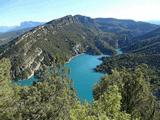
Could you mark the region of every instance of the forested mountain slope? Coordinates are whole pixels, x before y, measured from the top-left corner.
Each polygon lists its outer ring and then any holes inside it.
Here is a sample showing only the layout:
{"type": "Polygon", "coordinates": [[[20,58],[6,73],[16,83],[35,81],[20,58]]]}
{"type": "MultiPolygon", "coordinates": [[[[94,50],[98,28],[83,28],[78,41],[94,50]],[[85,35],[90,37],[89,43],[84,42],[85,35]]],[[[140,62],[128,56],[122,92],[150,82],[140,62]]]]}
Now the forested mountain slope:
{"type": "MultiPolygon", "coordinates": [[[[158,120],[159,118],[160,110],[159,112],[160,106],[159,102],[160,98],[160,43],[160,30],[159,28],[140,36],[134,38],[130,40],[130,43],[126,45],[122,49],[124,53],[121,55],[114,56],[110,57],[103,57],[102,59],[103,63],[101,65],[97,66],[96,71],[111,74],[111,77],[108,79],[104,79],[99,83],[94,91],[95,97],[96,99],[98,95],[100,95],[105,91],[106,91],[109,84],[113,85],[114,84],[119,84],[121,89],[122,86],[122,94],[124,101],[124,106],[122,109],[126,109],[131,115],[134,109],[138,109],[140,113],[142,118],[140,119],[149,120],[158,120]],[[138,105],[138,103],[131,103],[136,101],[139,98],[135,97],[136,93],[135,91],[139,92],[139,96],[141,94],[148,91],[148,94],[151,95],[146,101],[143,102],[138,105]],[[130,72],[135,75],[132,76],[134,77],[125,76],[125,74],[123,79],[121,79],[123,73],[115,73],[116,70],[126,72],[130,72]],[[142,86],[137,88],[136,87],[135,83],[136,84],[140,81],[142,86]],[[142,89],[144,85],[148,85],[147,89],[143,90],[139,90],[142,89]],[[137,82],[135,82],[136,78],[137,75],[141,76],[141,79],[137,79],[137,82]],[[142,66],[139,68],[143,71],[135,70],[136,68],[137,70],[137,66],[142,66]],[[114,76],[113,75],[114,73],[117,77],[118,75],[120,76],[113,80],[114,76]],[[144,103],[148,101],[147,100],[151,100],[152,102],[146,103],[144,103]],[[155,118],[154,119],[153,114],[157,114],[155,118]],[[156,106],[155,110],[152,109],[153,108],[153,106],[156,106]],[[145,82],[141,81],[144,77],[145,82]],[[147,108],[146,104],[147,105],[151,105],[151,106],[147,108]],[[130,104],[132,104],[128,108],[126,107],[130,104]],[[140,73],[143,72],[144,76],[140,73]],[[154,110],[149,112],[147,111],[152,110],[150,109],[154,110]],[[142,112],[148,112],[147,114],[142,112]],[[152,103],[153,101],[156,103],[152,103]],[[151,115],[150,117],[147,115],[151,115]],[[157,105],[152,105],[155,104],[157,105]]],[[[122,101],[122,107],[123,105],[122,101]]]]}
{"type": "Polygon", "coordinates": [[[96,23],[97,23],[99,28],[103,31],[108,32],[113,32],[117,34],[118,35],[119,47],[123,47],[133,42],[132,41],[132,40],[134,37],[143,35],[151,31],[156,29],[157,27],[158,29],[158,25],[150,24],[145,22],[129,20],[125,20],[110,18],[97,18],[96,20],[95,18],[96,23]]]}
{"type": "Polygon", "coordinates": [[[133,40],[132,39],[133,43],[123,48],[123,50],[129,53],[135,53],[150,54],[159,54],[160,52],[160,28],[157,29],[146,34],[135,38],[133,40]]]}
{"type": "Polygon", "coordinates": [[[115,48],[119,47],[119,42],[124,40],[123,37],[128,35],[128,40],[134,36],[145,33],[152,30],[157,28],[157,25],[149,24],[150,23],[137,22],[128,20],[106,19],[91,19],[93,18],[78,15],[74,16],[68,16],[55,20],[49,22],[43,25],[37,27],[31,30],[16,38],[7,44],[1,46],[0,49],[1,53],[1,57],[6,57],[11,60],[12,68],[12,78],[25,78],[33,73],[38,70],[41,64],[51,65],[52,63],[56,64],[57,61],[64,62],[72,56],[79,53],[86,52],[89,54],[115,54],[115,48]],[[129,37],[131,32],[135,32],[135,33],[129,37]],[[147,31],[141,28],[147,27],[147,31]]]}
{"type": "Polygon", "coordinates": [[[75,17],[70,16],[66,16],[66,17],[56,20],[50,22],[42,26],[40,26],[24,34],[8,44],[5,45],[1,47],[2,49],[2,57],[9,57],[12,63],[12,68],[13,78],[15,78],[15,76],[22,77],[27,76],[39,68],[42,62],[47,65],[50,65],[50,62],[55,62],[60,59],[62,63],[63,62],[70,58],[72,56],[79,53],[85,52],[93,54],[99,54],[103,52],[110,53],[111,55],[114,51],[114,48],[106,42],[98,39],[98,31],[97,31],[95,26],[87,27],[79,22],[75,17]],[[98,43],[96,42],[99,41],[98,43]]]}
{"type": "Polygon", "coordinates": [[[22,23],[18,26],[9,26],[11,27],[4,26],[0,26],[0,31],[2,31],[0,34],[0,46],[4,44],[7,44],[8,42],[13,40],[17,37],[34,28],[35,27],[39,26],[40,25],[44,24],[43,22],[39,22],[27,21],[23,21],[25,22],[20,22],[22,23]]]}
{"type": "Polygon", "coordinates": [[[103,64],[97,68],[97,70],[102,68],[105,71],[111,70],[111,69],[116,67],[120,67],[122,68],[123,66],[128,68],[132,68],[137,65],[140,64],[146,64],[153,69],[159,69],[160,65],[160,33],[160,29],[159,28],[157,29],[152,31],[148,33],[141,36],[137,37],[132,40],[135,41],[131,44],[127,45],[127,46],[122,48],[122,49],[124,52],[124,54],[116,56],[114,56],[110,58],[103,58],[103,64]]]}
{"type": "Polygon", "coordinates": [[[2,33],[0,33],[0,46],[8,43],[8,42],[13,40],[19,36],[32,29],[34,28],[26,28],[24,29],[13,31],[2,33]]]}
{"type": "Polygon", "coordinates": [[[144,35],[139,37],[136,37],[134,42],[130,45],[127,46],[121,49],[125,52],[125,53],[121,55],[113,56],[109,58],[107,57],[102,58],[103,63],[101,65],[97,66],[96,71],[98,71],[110,74],[112,73],[114,69],[119,70],[126,68],[128,71],[133,71],[138,65],[142,65],[146,66],[144,69],[148,71],[144,73],[149,76],[147,77],[151,79],[147,81],[149,82],[149,84],[151,87],[151,93],[154,97],[155,96],[157,103],[159,102],[160,98],[160,56],[160,42],[159,29],[157,29],[144,35]]]}

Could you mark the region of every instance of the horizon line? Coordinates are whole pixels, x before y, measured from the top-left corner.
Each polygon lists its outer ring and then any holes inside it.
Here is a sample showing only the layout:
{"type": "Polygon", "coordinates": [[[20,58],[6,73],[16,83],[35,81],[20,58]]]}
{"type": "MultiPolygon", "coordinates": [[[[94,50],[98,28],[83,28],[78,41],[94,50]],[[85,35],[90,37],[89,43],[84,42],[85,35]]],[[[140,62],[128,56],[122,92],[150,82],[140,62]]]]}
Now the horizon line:
{"type": "Polygon", "coordinates": [[[123,18],[109,17],[94,17],[78,14],[74,14],[76,15],[67,15],[60,17],[53,18],[52,20],[40,21],[42,20],[37,21],[39,20],[26,20],[22,21],[17,24],[11,25],[0,25],[0,27],[12,27],[16,26],[14,27],[20,26],[21,23],[26,22],[44,22],[45,23],[58,19],[68,16],[77,16],[78,15],[92,18],[93,19],[99,19],[97,18],[104,19],[110,19],[125,20],[130,20],[138,22],[145,22],[155,24],[154,22],[160,22],[160,20],[158,19],[143,20],[139,20],[128,18],[123,18]]]}

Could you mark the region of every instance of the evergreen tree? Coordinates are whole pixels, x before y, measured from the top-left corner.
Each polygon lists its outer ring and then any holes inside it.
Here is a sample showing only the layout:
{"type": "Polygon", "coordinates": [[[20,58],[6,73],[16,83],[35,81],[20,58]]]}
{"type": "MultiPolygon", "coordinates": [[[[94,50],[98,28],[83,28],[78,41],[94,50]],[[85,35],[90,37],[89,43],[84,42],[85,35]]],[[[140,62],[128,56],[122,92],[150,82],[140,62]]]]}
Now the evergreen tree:
{"type": "Polygon", "coordinates": [[[112,85],[117,85],[121,93],[122,97],[122,103],[121,110],[124,111],[125,111],[130,114],[132,118],[140,118],[143,120],[153,120],[155,115],[155,111],[156,102],[152,94],[149,83],[148,82],[149,76],[146,75],[144,71],[144,67],[143,66],[139,66],[134,69],[131,71],[127,69],[122,69],[121,71],[113,70],[111,74],[106,77],[103,78],[96,86],[94,90],[94,98],[97,99],[106,91],[108,91],[108,87],[112,85]]]}
{"type": "Polygon", "coordinates": [[[130,115],[124,112],[121,112],[121,100],[122,98],[118,88],[115,84],[114,86],[109,86],[108,90],[102,95],[101,95],[99,99],[94,101],[91,105],[86,103],[81,105],[79,102],[71,109],[70,114],[71,120],[131,120],[131,119],[130,115]]]}
{"type": "Polygon", "coordinates": [[[10,73],[10,71],[11,65],[9,60],[4,58],[5,59],[0,60],[0,119],[5,120],[12,120],[14,118],[18,118],[18,115],[16,113],[17,110],[16,103],[18,99],[18,96],[16,91],[13,86],[11,82],[10,73]]]}

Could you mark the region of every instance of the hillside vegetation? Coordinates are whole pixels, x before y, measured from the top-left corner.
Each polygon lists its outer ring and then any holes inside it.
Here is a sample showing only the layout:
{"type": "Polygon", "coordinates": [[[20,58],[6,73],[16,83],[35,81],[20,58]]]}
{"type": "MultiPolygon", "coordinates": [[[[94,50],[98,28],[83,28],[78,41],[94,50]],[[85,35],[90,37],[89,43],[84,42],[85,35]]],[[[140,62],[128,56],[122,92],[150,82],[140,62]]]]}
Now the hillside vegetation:
{"type": "Polygon", "coordinates": [[[75,93],[69,81],[62,76],[56,76],[44,68],[39,77],[39,82],[30,87],[21,87],[15,86],[12,84],[11,86],[9,73],[10,69],[10,63],[8,59],[2,59],[0,62],[0,66],[1,70],[0,75],[1,79],[1,83],[0,100],[1,98],[0,107],[0,118],[4,120],[29,120],[27,119],[34,120],[62,120],[60,119],[69,120],[81,120],[85,119],[88,120],[107,119],[112,120],[110,119],[120,120],[118,119],[125,120],[131,120],[130,115],[120,110],[121,106],[121,101],[122,97],[117,86],[110,86],[108,92],[101,96],[98,100],[94,101],[92,105],[86,104],[88,103],[82,104],[76,99],[75,93]],[[2,69],[4,70],[2,73],[2,69]],[[114,103],[111,105],[109,104],[114,103]]]}
{"type": "Polygon", "coordinates": [[[17,38],[0,47],[0,119],[5,120],[159,120],[160,112],[160,103],[159,105],[160,95],[159,93],[160,89],[160,69],[159,38],[159,30],[157,25],[141,22],[137,22],[130,20],[121,20],[109,18],[100,18],[94,19],[83,16],[78,15],[74,16],[68,16],[55,20],[49,22],[41,26],[39,26],[23,34],[17,38]],[[88,54],[106,54],[113,55],[110,57],[103,57],[102,59],[103,63],[96,68],[97,71],[107,73],[95,86],[93,90],[94,101],[90,103],[81,103],[77,97],[71,81],[66,78],[69,71],[63,68],[64,63],[72,56],[85,52],[88,54]],[[24,79],[32,74],[39,79],[31,87],[25,87],[17,86],[14,82],[15,80],[24,79]],[[115,48],[121,47],[125,54],[117,55],[116,54],[115,48]]]}
{"type": "Polygon", "coordinates": [[[44,66],[39,75],[39,82],[35,83],[30,87],[19,87],[10,83],[9,71],[10,67],[10,63],[8,59],[2,59],[0,62],[0,68],[3,68],[4,72],[0,72],[1,80],[1,85],[0,100],[1,98],[0,107],[0,118],[6,120],[29,120],[27,119],[36,120],[62,120],[60,119],[69,120],[102,120],[100,119],[109,120],[158,120],[159,118],[158,104],[155,99],[151,93],[151,89],[149,84],[150,78],[147,73],[147,69],[143,66],[139,66],[134,69],[134,71],[130,71],[126,69],[120,70],[114,70],[112,74],[106,76],[95,86],[94,91],[94,99],[92,103],[81,103],[76,97],[74,90],[70,81],[65,78],[65,75],[55,76],[55,72],[54,69],[50,69],[50,71],[44,66]]]}
{"type": "MultiPolygon", "coordinates": [[[[109,57],[103,57],[102,59],[103,63],[96,68],[95,70],[101,72],[111,74],[113,74],[115,69],[119,71],[120,70],[125,69],[127,73],[129,71],[131,71],[133,74],[135,70],[137,65],[142,65],[144,66],[143,71],[142,73],[145,75],[145,79],[143,79],[147,82],[150,92],[147,92],[153,97],[151,98],[155,99],[150,101],[155,101],[156,105],[153,106],[157,106],[156,110],[153,111],[156,112],[159,114],[159,103],[160,97],[159,93],[160,89],[160,52],[159,41],[160,43],[159,34],[159,29],[157,29],[153,31],[141,36],[135,38],[131,40],[132,42],[122,49],[125,53],[121,55],[109,57]]],[[[136,89],[135,86],[132,88],[134,88],[133,91],[131,86],[135,84],[131,83],[136,79],[132,79],[132,81],[126,83],[129,85],[128,90],[126,90],[127,88],[126,86],[125,90],[121,90],[124,91],[128,91],[127,94],[129,94],[130,89],[133,93],[136,89]]],[[[143,109],[143,112],[146,111],[145,108],[150,109],[152,108],[151,106],[147,108],[146,106],[141,103],[141,105],[136,106],[139,107],[142,105],[143,108],[145,106],[143,109]]],[[[159,119],[159,117],[155,118],[143,118],[143,114],[145,113],[142,113],[142,118],[145,120],[152,120],[159,119]]],[[[109,84],[110,82],[108,81],[100,83],[102,84],[100,85],[103,86],[109,84]]],[[[138,91],[141,93],[140,94],[147,91],[148,90],[136,90],[138,91]]],[[[126,98],[129,99],[133,97],[133,94],[130,96],[126,98]]],[[[152,113],[151,117],[153,114],[153,112],[149,111],[151,112],[147,113],[148,115],[152,113]]],[[[137,75],[141,73],[140,71],[135,74],[137,75]]],[[[102,92],[103,90],[106,90],[102,87],[102,92]]],[[[130,107],[126,109],[128,110],[132,107],[130,107]]],[[[127,80],[128,78],[128,76],[124,76],[126,77],[127,80]]],[[[115,80],[111,81],[113,82],[117,81],[115,80]]],[[[96,92],[98,90],[95,90],[95,94],[96,92]]],[[[124,84],[124,80],[122,83],[124,84]]],[[[133,100],[131,101],[135,101],[137,100],[133,100]]],[[[127,103],[130,104],[131,102],[127,103]]],[[[128,112],[131,114],[133,113],[128,112]]],[[[145,117],[147,116],[145,115],[144,115],[145,117]]],[[[144,82],[143,85],[145,84],[144,82]]]]}
{"type": "Polygon", "coordinates": [[[51,65],[45,61],[49,61],[56,64],[57,59],[63,63],[73,56],[80,53],[85,52],[89,54],[107,54],[112,55],[116,53],[114,49],[123,45],[122,43],[127,41],[136,36],[144,34],[157,28],[159,26],[151,24],[142,22],[136,22],[131,20],[105,19],[101,18],[95,19],[88,17],[77,15],[75,16],[68,16],[55,20],[49,22],[43,25],[37,27],[25,33],[17,38],[6,44],[0,47],[1,58],[5,57],[10,59],[12,67],[11,70],[12,78],[15,79],[21,78],[22,79],[26,78],[32,74],[40,68],[42,64],[51,65]]]}

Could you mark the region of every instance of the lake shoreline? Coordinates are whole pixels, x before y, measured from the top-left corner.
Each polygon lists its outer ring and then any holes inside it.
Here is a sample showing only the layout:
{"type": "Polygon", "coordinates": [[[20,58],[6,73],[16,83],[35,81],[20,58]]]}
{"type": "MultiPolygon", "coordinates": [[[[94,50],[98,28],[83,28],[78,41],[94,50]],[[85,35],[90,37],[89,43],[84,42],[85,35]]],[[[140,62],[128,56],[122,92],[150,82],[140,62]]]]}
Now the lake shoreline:
{"type": "Polygon", "coordinates": [[[86,53],[79,53],[81,54],[77,54],[69,58],[70,59],[66,62],[64,63],[67,64],[73,59],[76,57],[79,57],[77,56],[82,55],[86,53]]]}
{"type": "MultiPolygon", "coordinates": [[[[95,67],[93,64],[92,68],[89,69],[93,71],[90,71],[91,72],[95,71],[94,72],[98,74],[100,73],[105,74],[101,72],[95,70],[97,66],[100,65],[102,61],[102,58],[105,57],[111,57],[108,55],[103,55],[105,54],[98,55],[94,55],[88,54],[85,52],[83,52],[78,54],[73,55],[67,60],[66,61],[64,64],[65,65],[69,65],[72,61],[76,60],[75,58],[83,56],[83,55],[87,57],[88,58],[84,60],[79,67],[80,67],[84,66],[84,70],[86,66],[87,66],[91,67],[88,65],[92,64],[87,60],[89,57],[89,61],[90,60],[95,64],[97,65],[95,67]],[[85,63],[85,66],[82,64],[85,63]],[[101,62],[99,62],[97,61],[101,61],[101,62]],[[99,63],[98,65],[97,63],[97,62],[99,63]]],[[[34,78],[35,80],[34,75],[35,71],[31,73],[26,79],[21,79],[17,81],[21,83],[21,82],[25,84],[28,82],[26,81],[30,81],[30,83],[25,86],[31,86],[34,81],[35,81],[34,78]]],[[[120,54],[124,53],[119,51],[121,51],[121,49],[117,49],[117,53],[120,54]]],[[[82,72],[81,70],[80,72],[82,72]]],[[[78,69],[78,66],[77,67],[78,69]]]]}

